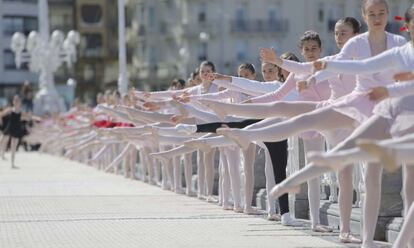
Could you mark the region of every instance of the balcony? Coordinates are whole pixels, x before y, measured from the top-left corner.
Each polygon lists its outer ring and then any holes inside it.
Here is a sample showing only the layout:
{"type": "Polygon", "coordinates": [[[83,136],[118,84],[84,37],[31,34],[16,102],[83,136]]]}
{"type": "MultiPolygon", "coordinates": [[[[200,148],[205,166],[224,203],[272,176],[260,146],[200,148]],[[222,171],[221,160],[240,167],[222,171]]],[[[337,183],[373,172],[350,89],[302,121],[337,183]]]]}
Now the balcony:
{"type": "Polygon", "coordinates": [[[251,19],[249,20],[232,20],[231,23],[231,29],[230,29],[232,33],[274,33],[285,32],[289,30],[289,23],[287,19],[257,19],[253,20],[251,19]]]}
{"type": "Polygon", "coordinates": [[[216,21],[206,21],[208,22],[198,23],[194,23],[182,24],[177,31],[183,36],[187,38],[194,38],[199,39],[199,36],[201,32],[203,32],[207,33],[211,36],[213,36],[218,33],[218,28],[220,24],[216,21]]]}

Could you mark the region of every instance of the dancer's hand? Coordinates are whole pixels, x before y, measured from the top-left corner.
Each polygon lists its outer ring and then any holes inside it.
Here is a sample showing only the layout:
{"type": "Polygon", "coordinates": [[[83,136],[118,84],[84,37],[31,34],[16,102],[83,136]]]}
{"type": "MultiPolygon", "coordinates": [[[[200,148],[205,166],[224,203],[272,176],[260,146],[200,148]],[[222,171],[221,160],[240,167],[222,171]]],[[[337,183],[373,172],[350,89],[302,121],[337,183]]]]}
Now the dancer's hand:
{"type": "Polygon", "coordinates": [[[394,75],[394,79],[398,81],[403,81],[414,80],[414,72],[401,72],[403,73],[398,73],[394,75]]]}
{"type": "Polygon", "coordinates": [[[173,99],[173,100],[184,103],[187,103],[191,101],[190,94],[188,92],[184,92],[184,93],[177,97],[178,96],[174,96],[173,99]]]}
{"type": "Polygon", "coordinates": [[[260,48],[259,53],[260,59],[262,62],[263,63],[268,63],[275,64],[279,66],[282,62],[283,61],[279,58],[278,57],[274,49],[275,48],[260,48]]]}
{"type": "Polygon", "coordinates": [[[216,79],[214,73],[208,73],[205,77],[206,80],[211,82],[212,81],[216,79]]]}
{"type": "Polygon", "coordinates": [[[298,81],[296,84],[296,88],[299,93],[300,93],[304,90],[308,89],[308,82],[305,80],[300,80],[302,81],[298,81]]]}
{"type": "Polygon", "coordinates": [[[318,60],[316,61],[314,61],[313,64],[313,71],[319,71],[325,69],[327,64],[326,65],[326,61],[318,60]]]}
{"type": "Polygon", "coordinates": [[[160,104],[156,102],[147,102],[142,105],[148,110],[151,111],[156,111],[160,109],[160,104]]]}
{"type": "Polygon", "coordinates": [[[371,101],[380,101],[384,99],[389,97],[389,93],[387,89],[388,88],[382,87],[377,87],[370,89],[370,90],[367,95],[371,101]]]}
{"type": "Polygon", "coordinates": [[[171,117],[170,120],[175,124],[181,123],[186,117],[185,117],[181,115],[175,115],[171,117]]]}

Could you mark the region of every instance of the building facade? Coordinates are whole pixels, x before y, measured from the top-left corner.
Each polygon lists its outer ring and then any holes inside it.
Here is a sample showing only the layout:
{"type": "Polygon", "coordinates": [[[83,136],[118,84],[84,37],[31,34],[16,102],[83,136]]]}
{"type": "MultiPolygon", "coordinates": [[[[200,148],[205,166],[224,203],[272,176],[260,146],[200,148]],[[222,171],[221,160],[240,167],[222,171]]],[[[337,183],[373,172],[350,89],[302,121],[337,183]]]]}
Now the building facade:
{"type": "Polygon", "coordinates": [[[33,83],[37,82],[37,75],[30,72],[27,64],[23,64],[21,68],[16,68],[15,64],[14,55],[10,48],[11,36],[16,32],[21,32],[27,35],[30,31],[38,29],[38,17],[37,0],[21,0],[19,1],[3,0],[0,3],[0,68],[0,106],[4,106],[13,95],[19,93],[22,83],[27,80],[33,83]]]}
{"type": "Polygon", "coordinates": [[[75,0],[75,25],[81,36],[81,41],[78,61],[76,65],[77,84],[76,95],[82,98],[90,100],[94,98],[97,92],[101,91],[108,88],[116,88],[116,84],[118,76],[118,42],[117,1],[113,0],[75,0]]]}
{"type": "MultiPolygon", "coordinates": [[[[241,0],[162,0],[158,1],[142,0],[131,1],[126,5],[131,19],[131,24],[129,28],[129,46],[134,48],[133,57],[134,79],[142,84],[138,87],[163,89],[173,77],[185,77],[203,60],[207,59],[213,61],[221,73],[235,74],[237,66],[241,63],[246,62],[254,63],[259,69],[258,51],[259,47],[274,47],[279,54],[290,50],[301,58],[297,44],[299,37],[306,31],[311,29],[316,31],[320,34],[323,44],[323,55],[335,54],[337,50],[334,40],[334,27],[337,20],[346,16],[352,16],[362,21],[360,6],[361,0],[259,0],[255,1],[241,0]]],[[[394,15],[403,15],[405,10],[413,2],[410,0],[390,0],[390,16],[388,30],[395,33],[399,33],[399,27],[403,24],[393,21],[394,15]]]]}

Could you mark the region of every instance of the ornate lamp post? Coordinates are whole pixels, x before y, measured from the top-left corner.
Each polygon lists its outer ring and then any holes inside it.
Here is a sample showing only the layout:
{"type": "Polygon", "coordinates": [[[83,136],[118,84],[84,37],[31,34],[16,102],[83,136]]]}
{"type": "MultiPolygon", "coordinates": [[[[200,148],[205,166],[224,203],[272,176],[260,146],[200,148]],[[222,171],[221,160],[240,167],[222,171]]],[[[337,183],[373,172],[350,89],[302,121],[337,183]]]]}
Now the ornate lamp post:
{"type": "Polygon", "coordinates": [[[26,39],[23,33],[17,32],[13,34],[11,42],[11,49],[15,54],[15,62],[17,67],[20,68],[22,62],[28,62],[30,71],[40,73],[39,78],[39,90],[36,95],[34,101],[34,113],[37,115],[43,115],[47,113],[55,113],[62,112],[66,110],[63,99],[58,94],[55,87],[54,74],[64,62],[70,68],[76,60],[76,46],[80,40],[79,33],[75,31],[69,31],[65,39],[63,31],[55,30],[49,38],[48,5],[46,0],[39,0],[38,4],[39,8],[39,33],[35,31],[31,31],[26,39]]]}
{"type": "Polygon", "coordinates": [[[125,34],[125,1],[123,0],[118,0],[118,39],[119,51],[118,49],[119,56],[118,54],[119,62],[119,68],[118,89],[119,93],[123,96],[127,94],[128,88],[128,83],[129,79],[127,71],[126,47],[125,34]]]}

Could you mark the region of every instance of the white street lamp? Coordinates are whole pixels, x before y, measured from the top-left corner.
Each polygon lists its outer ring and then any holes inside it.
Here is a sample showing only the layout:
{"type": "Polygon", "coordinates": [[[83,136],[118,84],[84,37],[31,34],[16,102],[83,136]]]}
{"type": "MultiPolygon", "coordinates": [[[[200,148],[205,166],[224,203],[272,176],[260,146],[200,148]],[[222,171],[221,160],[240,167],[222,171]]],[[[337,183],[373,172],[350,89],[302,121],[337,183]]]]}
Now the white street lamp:
{"type": "Polygon", "coordinates": [[[127,94],[128,88],[128,83],[129,79],[128,78],[127,67],[126,52],[125,29],[125,4],[124,0],[118,0],[118,27],[119,57],[118,55],[119,63],[119,68],[118,89],[119,93],[123,96],[127,94]]]}
{"type": "Polygon", "coordinates": [[[38,4],[39,8],[39,33],[35,31],[31,31],[26,39],[25,35],[19,32],[13,34],[11,42],[11,49],[15,54],[15,62],[18,69],[22,63],[27,62],[31,72],[40,73],[39,78],[39,90],[36,95],[34,101],[34,113],[37,115],[43,115],[46,113],[55,113],[62,112],[66,110],[63,100],[58,94],[55,87],[54,74],[64,61],[69,69],[76,60],[76,45],[78,45],[80,40],[79,33],[75,31],[70,31],[65,38],[62,31],[56,30],[52,33],[49,41],[49,33],[48,10],[47,0],[39,0],[38,4]]]}
{"type": "Polygon", "coordinates": [[[199,38],[201,42],[207,42],[209,40],[210,36],[209,34],[205,32],[201,32],[199,35],[199,38]]]}

